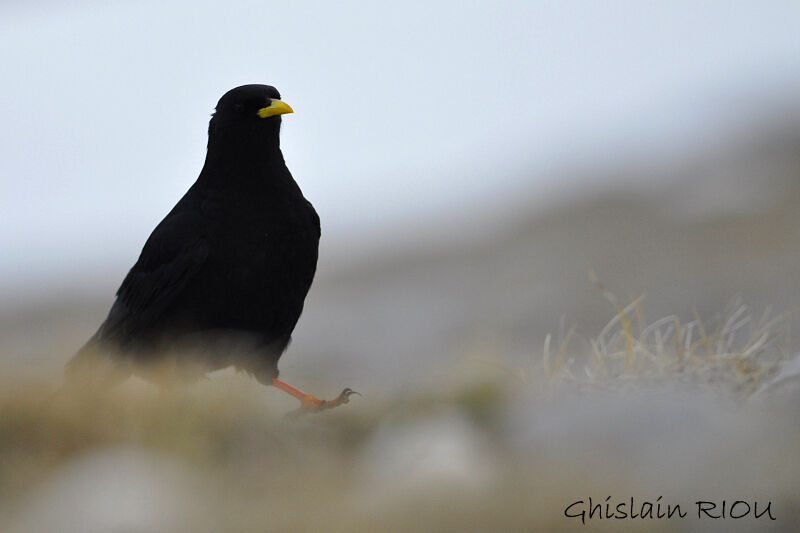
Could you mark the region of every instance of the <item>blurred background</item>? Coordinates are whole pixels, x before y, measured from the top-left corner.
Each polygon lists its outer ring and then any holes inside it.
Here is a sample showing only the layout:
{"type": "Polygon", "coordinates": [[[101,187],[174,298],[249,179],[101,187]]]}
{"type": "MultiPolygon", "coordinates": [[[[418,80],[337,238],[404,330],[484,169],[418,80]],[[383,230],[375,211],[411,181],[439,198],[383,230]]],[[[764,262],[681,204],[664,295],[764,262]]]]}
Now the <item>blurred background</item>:
{"type": "Polygon", "coordinates": [[[349,377],[360,367],[384,379],[470,348],[469,343],[503,343],[502,350],[528,354],[562,318],[590,332],[607,321],[608,305],[588,281],[589,268],[615,292],[647,296],[652,315],[714,313],[739,294],[748,305],[786,309],[796,303],[800,252],[797,201],[800,196],[800,40],[797,3],[669,2],[658,3],[442,2],[396,5],[299,3],[290,7],[251,2],[211,3],[3,2],[0,26],[3,117],[0,210],[0,295],[4,352],[26,364],[59,351],[59,365],[96,327],[150,232],[196,178],[204,159],[207,122],[220,94],[243,83],[274,83],[297,112],[283,121],[282,146],[291,171],[322,217],[323,235],[318,277],[285,366],[314,358],[349,377]]]}
{"type": "Polygon", "coordinates": [[[447,379],[463,358],[485,353],[512,364],[540,356],[547,336],[573,326],[584,338],[594,337],[616,312],[591,278],[591,271],[625,303],[643,294],[648,321],[674,314],[682,320],[723,320],[731,301],[744,303],[753,313],[794,311],[800,291],[800,83],[800,5],[795,2],[460,2],[342,3],[13,1],[0,4],[0,105],[4,126],[0,131],[0,361],[17,374],[58,377],[65,362],[102,322],[119,284],[153,228],[193,182],[204,161],[207,122],[220,95],[245,82],[274,84],[296,112],[283,120],[282,147],[289,168],[322,217],[323,235],[318,273],[292,346],[280,363],[284,378],[336,392],[345,385],[375,395],[415,390],[447,379]]]}

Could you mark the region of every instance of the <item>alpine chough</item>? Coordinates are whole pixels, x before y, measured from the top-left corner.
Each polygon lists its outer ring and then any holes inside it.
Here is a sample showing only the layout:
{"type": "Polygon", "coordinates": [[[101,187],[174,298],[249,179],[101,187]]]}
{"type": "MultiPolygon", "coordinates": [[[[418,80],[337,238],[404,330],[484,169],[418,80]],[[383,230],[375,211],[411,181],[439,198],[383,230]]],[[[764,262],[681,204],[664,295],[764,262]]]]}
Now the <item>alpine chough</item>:
{"type": "Polygon", "coordinates": [[[278,380],[277,362],[288,345],[316,271],[321,222],[311,203],[307,201],[287,167],[280,148],[281,115],[294,112],[274,87],[266,85],[243,85],[223,94],[209,123],[206,160],[197,180],[154,230],[118,290],[107,317],[92,338],[68,363],[68,376],[88,373],[97,377],[100,366],[103,383],[114,383],[134,373],[147,375],[146,369],[167,362],[169,367],[203,373],[233,365],[253,375],[262,384],[275,386],[301,400],[301,410],[322,410],[346,403],[353,390],[345,389],[335,400],[325,402],[278,380]]]}

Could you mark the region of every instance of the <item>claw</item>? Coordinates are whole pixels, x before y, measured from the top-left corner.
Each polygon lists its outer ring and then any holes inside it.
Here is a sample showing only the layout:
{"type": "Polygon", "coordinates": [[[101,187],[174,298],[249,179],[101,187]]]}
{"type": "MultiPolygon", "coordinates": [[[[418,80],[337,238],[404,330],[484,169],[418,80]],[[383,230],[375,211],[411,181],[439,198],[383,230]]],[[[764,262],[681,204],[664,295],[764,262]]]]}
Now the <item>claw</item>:
{"type": "MultiPolygon", "coordinates": [[[[354,395],[363,396],[359,393],[349,388],[345,388],[336,399],[328,403],[337,402],[336,405],[345,404],[349,403],[349,396],[354,395]]],[[[334,404],[330,407],[336,406],[334,404]]],[[[322,403],[325,404],[325,402],[322,403]]]]}

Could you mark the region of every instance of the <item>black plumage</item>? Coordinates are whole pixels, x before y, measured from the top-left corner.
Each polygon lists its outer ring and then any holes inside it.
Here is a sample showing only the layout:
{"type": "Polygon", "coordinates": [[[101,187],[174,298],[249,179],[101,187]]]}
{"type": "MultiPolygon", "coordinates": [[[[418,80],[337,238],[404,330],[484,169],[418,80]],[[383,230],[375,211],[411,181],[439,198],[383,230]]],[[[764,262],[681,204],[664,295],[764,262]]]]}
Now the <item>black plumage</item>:
{"type": "Polygon", "coordinates": [[[254,375],[259,381],[271,385],[278,374],[277,361],[288,345],[313,279],[317,264],[321,222],[311,203],[306,200],[283,160],[279,139],[281,115],[292,111],[273,86],[247,85],[230,90],[220,99],[209,125],[207,155],[198,179],[150,235],[138,259],[122,282],[110,311],[97,332],[68,365],[72,372],[93,365],[99,357],[129,371],[172,357],[188,359],[203,372],[234,365],[254,375]]]}

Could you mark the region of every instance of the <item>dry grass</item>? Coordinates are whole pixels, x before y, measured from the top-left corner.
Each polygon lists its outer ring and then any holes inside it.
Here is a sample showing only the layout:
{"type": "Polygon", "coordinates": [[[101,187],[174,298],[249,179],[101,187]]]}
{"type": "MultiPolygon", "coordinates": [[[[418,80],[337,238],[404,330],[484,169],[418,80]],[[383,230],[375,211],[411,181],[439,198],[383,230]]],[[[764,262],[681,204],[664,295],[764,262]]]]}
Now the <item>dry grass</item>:
{"type": "Polygon", "coordinates": [[[773,317],[769,308],[755,316],[738,298],[733,300],[721,315],[714,320],[717,325],[711,329],[695,310],[695,320],[683,323],[678,316],[670,315],[648,323],[644,316],[644,296],[639,296],[626,305],[620,304],[617,296],[595,281],[617,313],[594,338],[585,340],[578,347],[574,327],[560,336],[556,350],[551,349],[552,339],[548,334],[544,344],[540,366],[527,371],[527,375],[546,375],[551,380],[572,382],[588,386],[619,390],[632,386],[636,388],[651,388],[660,383],[714,384],[716,391],[730,393],[745,399],[775,376],[783,362],[790,357],[790,324],[788,312],[773,317]]]}

